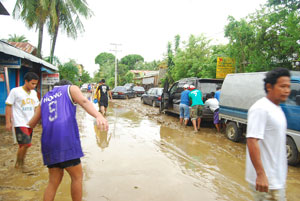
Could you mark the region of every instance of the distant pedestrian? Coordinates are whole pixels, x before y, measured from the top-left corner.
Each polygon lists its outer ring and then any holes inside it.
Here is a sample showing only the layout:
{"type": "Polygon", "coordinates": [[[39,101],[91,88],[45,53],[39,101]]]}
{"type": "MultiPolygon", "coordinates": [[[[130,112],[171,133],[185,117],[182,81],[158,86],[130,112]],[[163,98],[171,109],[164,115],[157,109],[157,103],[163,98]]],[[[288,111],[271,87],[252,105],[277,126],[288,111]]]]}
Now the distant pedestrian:
{"type": "Polygon", "coordinates": [[[93,104],[82,94],[79,88],[70,82],[62,79],[60,82],[55,84],[55,87],[44,96],[41,101],[41,105],[37,109],[35,114],[28,124],[32,129],[42,118],[42,128],[43,128],[41,140],[42,146],[41,146],[44,164],[48,167],[49,175],[49,182],[44,194],[44,201],[54,200],[57,189],[64,175],[64,169],[68,172],[71,178],[71,195],[73,201],[82,199],[82,181],[83,173],[80,159],[83,155],[80,140],[78,127],[76,119],[76,104],[80,105],[92,116],[96,118],[96,123],[98,127],[107,130],[108,126],[107,120],[95,109],[93,104]]]}
{"type": "Polygon", "coordinates": [[[99,108],[101,112],[104,115],[106,115],[107,111],[108,103],[108,98],[112,99],[112,96],[109,86],[105,84],[105,79],[102,79],[100,82],[100,84],[97,89],[97,92],[101,91],[100,92],[99,108]]]}
{"type": "Polygon", "coordinates": [[[201,121],[204,103],[203,105],[203,99],[202,92],[199,90],[194,87],[196,86],[190,85],[190,90],[191,90],[189,94],[189,98],[192,102],[191,108],[192,106],[191,113],[191,119],[194,127],[194,131],[198,131],[200,128],[201,121]]]}
{"type": "Polygon", "coordinates": [[[214,99],[215,98],[219,101],[220,101],[221,87],[222,86],[217,86],[216,91],[214,95],[214,99]]]}
{"type": "Polygon", "coordinates": [[[288,70],[283,68],[277,68],[268,72],[264,81],[264,87],[267,95],[254,103],[249,110],[248,115],[247,135],[246,168],[246,181],[249,183],[254,195],[254,200],[265,201],[270,200],[285,201],[285,189],[287,173],[286,137],[287,125],[286,118],[279,104],[282,102],[286,101],[290,93],[290,74],[288,70]]]}
{"type": "Polygon", "coordinates": [[[182,124],[183,123],[183,119],[184,119],[184,125],[186,126],[190,117],[189,104],[189,95],[190,91],[188,90],[189,86],[190,85],[186,84],[183,87],[184,91],[181,92],[181,98],[179,108],[180,106],[180,124],[182,124]]]}
{"type": "Polygon", "coordinates": [[[10,131],[15,128],[17,141],[19,146],[17,153],[17,157],[15,165],[16,168],[22,168],[24,164],[24,160],[26,155],[27,150],[31,145],[32,134],[32,130],[27,124],[29,120],[33,117],[35,108],[38,106],[39,102],[35,89],[38,83],[39,77],[36,73],[32,72],[27,72],[24,77],[25,82],[23,86],[17,87],[12,89],[8,96],[6,100],[6,110],[5,114],[6,118],[6,130],[10,131]],[[13,119],[13,126],[11,120],[11,119],[13,119]]]}
{"type": "Polygon", "coordinates": [[[209,94],[207,94],[206,98],[207,100],[205,102],[205,106],[208,106],[210,110],[214,113],[214,119],[213,121],[217,130],[217,132],[220,132],[220,128],[219,115],[219,103],[217,99],[213,97],[213,94],[211,93],[209,94]]]}

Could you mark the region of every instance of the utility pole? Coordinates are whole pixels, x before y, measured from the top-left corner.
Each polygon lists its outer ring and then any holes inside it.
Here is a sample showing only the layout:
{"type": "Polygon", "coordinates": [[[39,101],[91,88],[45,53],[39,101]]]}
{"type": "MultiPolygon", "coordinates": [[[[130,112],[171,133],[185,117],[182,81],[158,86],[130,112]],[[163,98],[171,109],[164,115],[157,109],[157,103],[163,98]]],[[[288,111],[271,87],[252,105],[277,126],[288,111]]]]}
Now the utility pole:
{"type": "Polygon", "coordinates": [[[111,43],[109,44],[114,46],[114,49],[113,49],[109,51],[113,51],[115,54],[115,88],[117,85],[117,74],[118,76],[117,69],[117,53],[122,51],[120,50],[118,50],[118,46],[121,46],[122,44],[111,43]]]}

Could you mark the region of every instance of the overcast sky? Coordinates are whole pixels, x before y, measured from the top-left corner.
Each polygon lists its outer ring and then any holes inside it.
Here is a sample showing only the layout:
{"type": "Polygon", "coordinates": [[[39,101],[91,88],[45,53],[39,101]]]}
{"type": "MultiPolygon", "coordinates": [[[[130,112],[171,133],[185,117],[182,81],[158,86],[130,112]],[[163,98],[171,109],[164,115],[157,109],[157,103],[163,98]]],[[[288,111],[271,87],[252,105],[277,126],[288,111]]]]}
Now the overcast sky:
{"type": "MultiPolygon", "coordinates": [[[[89,6],[94,13],[94,16],[88,20],[82,19],[85,28],[85,32],[80,34],[76,40],[67,37],[65,33],[59,32],[55,50],[55,54],[62,62],[66,62],[71,58],[75,60],[78,64],[83,64],[86,70],[91,74],[99,68],[94,62],[95,57],[102,52],[110,52],[114,48],[111,43],[123,44],[117,48],[122,51],[117,54],[118,59],[129,54],[138,54],[144,57],[145,61],[162,60],[166,51],[168,41],[173,41],[176,34],[180,35],[182,40],[187,40],[190,34],[198,36],[203,33],[208,37],[213,39],[213,43],[226,43],[227,41],[224,37],[224,27],[227,23],[228,16],[231,15],[237,19],[244,17],[260,8],[267,0],[87,0],[89,6]]],[[[28,30],[22,21],[13,19],[12,13],[16,0],[0,0],[11,15],[9,16],[0,15],[1,28],[0,39],[7,39],[9,34],[23,35],[35,46],[37,46],[38,34],[35,30],[28,30]]],[[[42,50],[43,56],[49,56],[50,52],[50,38],[45,30],[42,50]]]]}

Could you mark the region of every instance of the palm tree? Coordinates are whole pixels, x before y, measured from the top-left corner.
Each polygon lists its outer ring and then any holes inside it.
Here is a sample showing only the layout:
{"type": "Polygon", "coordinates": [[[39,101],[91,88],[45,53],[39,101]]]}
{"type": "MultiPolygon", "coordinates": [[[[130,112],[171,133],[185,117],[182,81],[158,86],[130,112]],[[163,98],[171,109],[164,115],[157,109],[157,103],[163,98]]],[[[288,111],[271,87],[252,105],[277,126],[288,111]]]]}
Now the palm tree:
{"type": "Polygon", "coordinates": [[[60,27],[66,32],[68,36],[73,38],[73,39],[77,38],[78,31],[82,32],[84,29],[83,25],[80,19],[80,15],[86,18],[91,17],[93,14],[89,8],[85,0],[70,0],[68,1],[58,0],[56,1],[51,1],[49,8],[50,8],[49,13],[50,18],[48,22],[48,29],[49,33],[52,37],[52,41],[50,54],[51,62],[54,55],[55,46],[59,28],[60,27]]]}
{"type": "Polygon", "coordinates": [[[48,9],[44,9],[46,4],[43,0],[33,0],[35,1],[29,0],[17,0],[14,8],[13,13],[14,18],[21,18],[30,29],[35,27],[35,28],[39,30],[38,40],[37,55],[37,56],[41,58],[41,54],[43,37],[43,31],[44,25],[48,16],[48,9]]]}
{"type": "Polygon", "coordinates": [[[24,35],[17,36],[19,35],[13,34],[14,35],[9,34],[9,39],[8,37],[7,41],[12,42],[28,42],[28,41],[24,35]]]}

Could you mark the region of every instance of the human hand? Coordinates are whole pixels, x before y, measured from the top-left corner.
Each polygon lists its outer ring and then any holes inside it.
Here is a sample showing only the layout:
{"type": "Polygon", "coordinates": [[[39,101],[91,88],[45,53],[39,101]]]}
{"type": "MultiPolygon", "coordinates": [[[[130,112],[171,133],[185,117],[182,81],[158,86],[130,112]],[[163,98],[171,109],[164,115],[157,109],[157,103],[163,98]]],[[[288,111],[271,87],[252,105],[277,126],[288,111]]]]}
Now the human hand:
{"type": "Polygon", "coordinates": [[[265,173],[261,174],[258,174],[256,180],[256,190],[260,192],[268,192],[268,186],[269,186],[267,177],[266,177],[265,173]]]}
{"type": "Polygon", "coordinates": [[[98,128],[102,131],[108,131],[109,126],[108,125],[108,121],[101,115],[99,115],[96,119],[96,124],[98,128]]]}
{"type": "Polygon", "coordinates": [[[8,131],[12,131],[12,126],[11,122],[6,122],[6,130],[8,131]]]}

